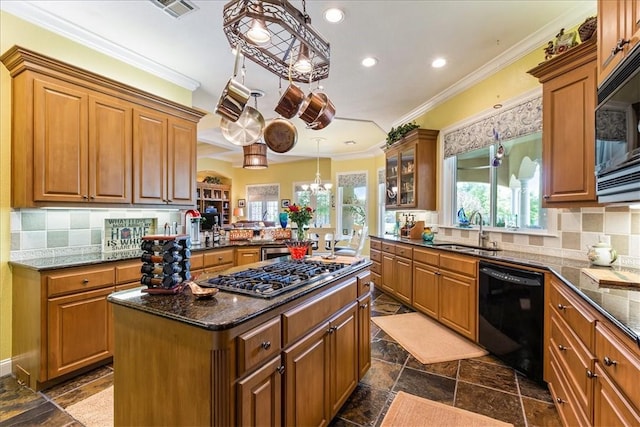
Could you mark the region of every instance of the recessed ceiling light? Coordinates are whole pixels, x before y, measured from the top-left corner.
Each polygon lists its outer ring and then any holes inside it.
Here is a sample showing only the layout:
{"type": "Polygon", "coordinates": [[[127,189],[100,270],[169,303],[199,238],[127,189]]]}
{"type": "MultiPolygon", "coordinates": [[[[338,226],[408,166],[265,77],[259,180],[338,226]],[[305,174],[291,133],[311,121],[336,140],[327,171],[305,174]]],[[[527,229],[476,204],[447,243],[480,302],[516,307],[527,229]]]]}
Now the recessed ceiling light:
{"type": "Polygon", "coordinates": [[[378,62],[378,60],[376,58],[372,57],[367,57],[362,60],[362,65],[366,67],[371,67],[377,64],[378,62]]]}
{"type": "Polygon", "coordinates": [[[341,22],[344,18],[344,13],[341,9],[335,8],[329,8],[331,9],[327,9],[324,13],[324,18],[329,22],[333,23],[337,23],[341,22]]]}
{"type": "Polygon", "coordinates": [[[440,68],[446,65],[446,60],[443,58],[437,58],[431,64],[433,68],[440,68]]]}

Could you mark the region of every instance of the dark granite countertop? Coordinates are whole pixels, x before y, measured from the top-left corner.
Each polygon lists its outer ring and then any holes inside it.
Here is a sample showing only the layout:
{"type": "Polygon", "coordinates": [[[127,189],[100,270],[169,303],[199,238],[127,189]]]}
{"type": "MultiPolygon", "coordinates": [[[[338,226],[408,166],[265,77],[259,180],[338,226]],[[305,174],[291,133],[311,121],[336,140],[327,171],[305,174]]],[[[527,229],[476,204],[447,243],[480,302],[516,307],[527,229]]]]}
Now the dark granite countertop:
{"type": "MultiPolygon", "coordinates": [[[[228,292],[220,291],[212,299],[196,299],[188,289],[174,295],[152,295],[142,292],[142,287],[113,293],[107,298],[110,302],[166,318],[172,319],[198,327],[210,330],[223,330],[232,328],[240,324],[337,281],[356,272],[367,269],[372,263],[367,259],[363,260],[331,274],[319,276],[317,280],[269,299],[265,299],[228,292]]],[[[232,268],[223,272],[213,273],[205,273],[198,282],[203,282],[222,273],[227,274],[245,270],[254,267],[278,262],[282,259],[290,260],[288,256],[232,268]]]]}
{"type": "MultiPolygon", "coordinates": [[[[129,260],[139,258],[142,254],[142,250],[131,250],[109,253],[98,252],[78,255],[66,255],[51,257],[38,258],[15,261],[9,261],[9,264],[40,271],[81,266],[117,261],[129,260]]],[[[228,241],[207,246],[203,244],[196,245],[192,245],[191,250],[193,254],[205,250],[252,246],[261,247],[270,246],[285,247],[285,240],[243,240],[236,241],[228,241]]]]}
{"type": "Polygon", "coordinates": [[[439,241],[431,243],[415,239],[407,239],[391,236],[374,236],[370,236],[388,241],[409,244],[413,246],[449,251],[472,256],[489,261],[498,261],[550,271],[590,305],[616,325],[636,342],[640,347],[640,288],[632,287],[607,287],[601,286],[582,272],[582,268],[592,268],[613,269],[621,271],[638,271],[630,268],[612,267],[593,267],[585,257],[585,261],[529,253],[504,250],[493,251],[489,250],[471,254],[445,248],[437,246],[446,243],[458,244],[460,242],[449,242],[439,241]]]}

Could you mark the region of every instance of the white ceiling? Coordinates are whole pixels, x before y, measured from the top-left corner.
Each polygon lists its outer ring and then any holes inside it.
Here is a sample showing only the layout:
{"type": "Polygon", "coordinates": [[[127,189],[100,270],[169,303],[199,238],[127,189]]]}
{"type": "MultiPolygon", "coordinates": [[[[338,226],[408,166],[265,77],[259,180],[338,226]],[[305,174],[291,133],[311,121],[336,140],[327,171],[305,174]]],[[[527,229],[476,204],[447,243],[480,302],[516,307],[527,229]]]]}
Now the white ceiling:
{"type": "MultiPolygon", "coordinates": [[[[360,157],[378,154],[389,128],[411,120],[446,98],[455,94],[552,39],[560,28],[576,25],[596,12],[596,0],[500,0],[492,1],[470,0],[418,1],[308,0],[306,6],[314,27],[331,43],[331,65],[329,79],[320,82],[336,107],[336,118],[327,128],[317,131],[305,129],[303,121],[294,119],[298,132],[298,143],[290,152],[278,155],[269,151],[268,158],[271,163],[317,156],[315,137],[325,138],[320,147],[320,156],[338,158],[360,157]],[[347,16],[340,24],[329,24],[321,16],[328,7],[341,7],[347,16]],[[380,60],[377,66],[366,69],[359,62],[369,54],[380,60]],[[435,69],[430,66],[431,61],[440,55],[449,62],[444,68],[435,69]],[[345,145],[348,140],[356,141],[357,145],[345,145]]],[[[222,29],[222,10],[226,1],[208,0],[192,0],[199,9],[176,20],[147,0],[35,1],[1,0],[1,9],[194,90],[193,106],[213,113],[221,92],[232,74],[234,58],[222,29]]],[[[198,155],[242,164],[242,149],[227,142],[220,132],[218,115],[210,114],[198,126],[198,155]]],[[[266,120],[278,116],[273,110],[279,98],[278,78],[248,60],[245,86],[267,93],[257,103],[266,120]]],[[[302,10],[302,1],[290,1],[296,7],[302,10]]]]}

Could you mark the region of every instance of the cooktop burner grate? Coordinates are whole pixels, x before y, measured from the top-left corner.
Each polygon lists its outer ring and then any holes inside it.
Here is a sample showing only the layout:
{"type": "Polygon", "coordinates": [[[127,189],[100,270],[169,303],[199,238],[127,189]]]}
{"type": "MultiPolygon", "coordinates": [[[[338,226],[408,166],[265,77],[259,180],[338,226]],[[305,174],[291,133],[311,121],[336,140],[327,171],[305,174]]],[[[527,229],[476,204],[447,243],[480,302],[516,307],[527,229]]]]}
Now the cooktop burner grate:
{"type": "Polygon", "coordinates": [[[270,298],[313,282],[331,273],[343,269],[349,265],[341,263],[328,263],[316,261],[284,261],[227,275],[220,275],[199,284],[205,287],[215,287],[221,290],[264,298],[270,298]]]}

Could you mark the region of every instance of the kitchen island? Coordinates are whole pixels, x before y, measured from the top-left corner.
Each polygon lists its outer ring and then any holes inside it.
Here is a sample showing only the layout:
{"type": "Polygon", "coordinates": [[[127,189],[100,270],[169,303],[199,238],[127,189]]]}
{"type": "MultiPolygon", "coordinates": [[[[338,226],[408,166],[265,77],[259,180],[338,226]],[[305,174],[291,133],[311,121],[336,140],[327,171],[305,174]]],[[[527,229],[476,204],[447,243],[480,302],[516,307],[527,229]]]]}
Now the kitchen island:
{"type": "MultiPolygon", "coordinates": [[[[136,288],[109,295],[113,312],[115,337],[114,356],[114,412],[116,425],[317,425],[328,423],[346,400],[370,366],[370,284],[369,261],[364,259],[329,273],[324,273],[288,292],[267,299],[223,291],[211,299],[196,299],[189,290],[173,295],[149,295],[136,288]]],[[[232,274],[252,268],[261,268],[288,258],[283,258],[233,268],[222,273],[232,274]]],[[[207,273],[197,281],[202,284],[220,273],[207,273]]]]}

